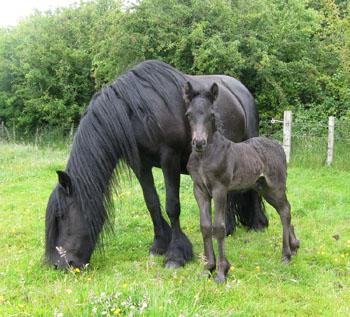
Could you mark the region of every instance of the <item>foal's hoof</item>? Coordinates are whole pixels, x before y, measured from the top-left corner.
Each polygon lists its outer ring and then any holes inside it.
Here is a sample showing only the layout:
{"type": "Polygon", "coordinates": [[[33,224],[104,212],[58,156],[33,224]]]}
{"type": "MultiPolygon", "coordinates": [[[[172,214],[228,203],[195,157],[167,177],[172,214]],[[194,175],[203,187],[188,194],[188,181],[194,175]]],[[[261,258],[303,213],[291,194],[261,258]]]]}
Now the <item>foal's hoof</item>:
{"type": "Polygon", "coordinates": [[[282,264],[284,265],[288,265],[290,262],[290,257],[288,258],[287,256],[283,256],[282,259],[282,264]]]}
{"type": "Polygon", "coordinates": [[[295,240],[294,245],[291,246],[291,255],[294,256],[296,255],[298,250],[300,246],[300,242],[297,238],[296,241],[295,240]]]}
{"type": "Polygon", "coordinates": [[[174,269],[174,270],[178,269],[182,267],[182,265],[176,262],[172,261],[167,261],[165,264],[165,268],[170,269],[174,269]]]}

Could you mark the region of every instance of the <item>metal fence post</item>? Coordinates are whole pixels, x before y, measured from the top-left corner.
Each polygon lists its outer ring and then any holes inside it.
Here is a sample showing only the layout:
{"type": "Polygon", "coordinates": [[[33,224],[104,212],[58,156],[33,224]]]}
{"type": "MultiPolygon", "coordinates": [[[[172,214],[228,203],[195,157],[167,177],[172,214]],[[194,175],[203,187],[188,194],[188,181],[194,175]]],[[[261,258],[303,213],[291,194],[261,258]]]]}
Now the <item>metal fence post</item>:
{"type": "Polygon", "coordinates": [[[334,139],[334,118],[332,115],[330,118],[329,116],[328,133],[328,148],[327,161],[327,165],[330,166],[333,160],[334,139]]]}
{"type": "Polygon", "coordinates": [[[283,147],[286,155],[287,163],[288,163],[290,159],[291,145],[292,125],[292,111],[284,111],[284,115],[283,134],[283,147]]]}

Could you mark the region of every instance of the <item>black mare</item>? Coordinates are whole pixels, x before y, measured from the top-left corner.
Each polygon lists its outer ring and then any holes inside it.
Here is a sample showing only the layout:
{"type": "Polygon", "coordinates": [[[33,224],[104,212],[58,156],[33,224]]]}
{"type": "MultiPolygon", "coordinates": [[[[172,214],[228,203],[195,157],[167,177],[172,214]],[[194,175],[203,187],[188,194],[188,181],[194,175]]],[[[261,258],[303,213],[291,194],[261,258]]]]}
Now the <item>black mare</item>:
{"type": "Polygon", "coordinates": [[[291,222],[290,205],[286,196],[287,165],[284,150],[277,141],[264,138],[256,137],[240,143],[234,143],[221,135],[220,116],[219,112],[221,105],[215,102],[221,94],[221,89],[215,82],[209,90],[197,92],[193,90],[192,86],[188,81],[184,88],[187,107],[186,115],[190,121],[192,136],[192,145],[193,149],[188,161],[187,168],[192,178],[194,185],[194,192],[200,211],[200,224],[203,238],[205,255],[208,261],[203,270],[210,274],[216,269],[216,260],[212,240],[212,234],[216,237],[218,244],[218,270],[215,282],[225,282],[230,265],[225,254],[225,208],[228,191],[240,192],[253,189],[263,196],[267,202],[273,206],[279,214],[283,227],[282,263],[289,263],[292,256],[296,254],[299,247],[299,242],[294,233],[294,228],[291,222]],[[212,220],[211,202],[212,198],[214,202],[215,214],[213,225],[212,220]]]}
{"type": "MultiPolygon", "coordinates": [[[[221,94],[217,101],[220,105],[220,114],[223,119],[223,127],[227,138],[234,141],[241,141],[258,135],[258,118],[256,106],[250,93],[239,81],[227,76],[189,76],[160,61],[150,60],[141,63],[121,76],[103,91],[95,94],[82,118],[73,142],[66,170],[57,172],[59,181],[49,200],[46,213],[46,261],[58,267],[66,268],[70,265],[74,267],[82,267],[88,262],[104,228],[111,227],[113,216],[112,192],[118,186],[119,172],[128,167],[135,173],[141,185],[145,201],[153,222],[155,239],[150,249],[151,255],[166,254],[165,262],[166,266],[176,268],[182,266],[193,258],[192,245],[180,227],[180,206],[179,197],[180,173],[187,173],[186,166],[191,150],[191,135],[189,123],[185,117],[185,103],[183,99],[183,87],[188,80],[196,87],[207,87],[215,81],[220,86],[221,94]],[[152,167],[161,167],[164,177],[166,192],[166,211],[170,220],[170,226],[162,216],[160,204],[153,180],[152,167]]],[[[253,191],[241,195],[232,195],[228,197],[229,232],[233,230],[236,217],[243,224],[254,230],[261,230],[269,224],[263,211],[260,198],[253,191]],[[234,207],[236,216],[232,217],[234,207]]]]}

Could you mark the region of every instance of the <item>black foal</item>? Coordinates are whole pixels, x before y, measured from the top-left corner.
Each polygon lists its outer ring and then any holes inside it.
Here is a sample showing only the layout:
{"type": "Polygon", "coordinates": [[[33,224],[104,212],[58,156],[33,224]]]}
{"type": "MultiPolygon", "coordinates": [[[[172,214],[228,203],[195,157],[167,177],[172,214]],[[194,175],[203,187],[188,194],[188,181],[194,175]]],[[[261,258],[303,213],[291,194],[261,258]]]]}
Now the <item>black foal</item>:
{"type": "Polygon", "coordinates": [[[285,153],[280,144],[276,141],[258,137],[239,143],[231,142],[220,133],[220,120],[217,116],[217,112],[215,108],[215,101],[218,96],[218,85],[214,83],[209,91],[195,92],[189,82],[184,86],[184,98],[187,104],[187,110],[186,115],[190,123],[192,135],[192,151],[187,165],[187,169],[191,176],[194,183],[194,194],[200,210],[200,223],[204,244],[204,249],[207,260],[204,270],[212,272],[216,267],[216,262],[212,240],[212,233],[218,241],[218,270],[215,282],[225,282],[230,265],[226,257],[224,245],[226,232],[225,223],[225,211],[227,191],[241,192],[253,189],[263,196],[267,202],[273,206],[279,214],[283,227],[283,239],[282,262],[288,264],[292,256],[296,254],[300,244],[294,233],[294,229],[291,223],[290,205],[286,196],[286,187],[287,167],[285,153]],[[212,225],[211,202],[212,197],[214,201],[215,212],[214,225],[212,225]]]}

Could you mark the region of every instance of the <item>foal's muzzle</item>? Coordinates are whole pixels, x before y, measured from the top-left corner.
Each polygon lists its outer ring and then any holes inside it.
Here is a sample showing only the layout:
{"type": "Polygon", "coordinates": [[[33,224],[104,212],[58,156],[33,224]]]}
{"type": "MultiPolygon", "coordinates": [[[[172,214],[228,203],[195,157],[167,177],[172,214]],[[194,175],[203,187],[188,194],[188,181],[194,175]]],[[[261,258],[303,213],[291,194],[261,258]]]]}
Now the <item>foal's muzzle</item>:
{"type": "Polygon", "coordinates": [[[205,148],[207,144],[207,140],[205,139],[197,140],[199,139],[193,139],[192,142],[192,146],[194,150],[198,152],[202,152],[205,148]]]}

